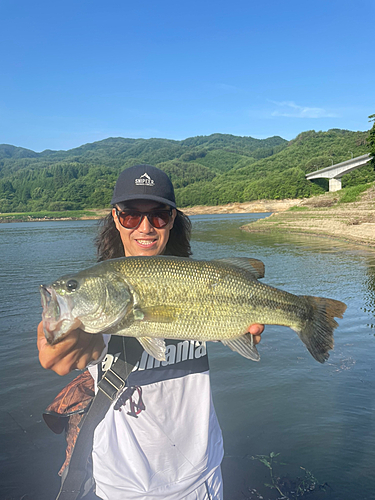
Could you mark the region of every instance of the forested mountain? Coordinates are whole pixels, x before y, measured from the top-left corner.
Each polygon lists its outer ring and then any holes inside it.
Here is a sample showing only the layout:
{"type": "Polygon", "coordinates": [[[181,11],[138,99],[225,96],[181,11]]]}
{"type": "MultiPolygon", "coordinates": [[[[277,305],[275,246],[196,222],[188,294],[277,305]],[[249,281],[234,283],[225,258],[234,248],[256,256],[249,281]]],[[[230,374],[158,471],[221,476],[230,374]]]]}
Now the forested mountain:
{"type": "MultiPolygon", "coordinates": [[[[9,145],[0,145],[0,212],[21,212],[45,210],[71,210],[107,207],[110,200],[114,184],[120,171],[137,163],[148,163],[158,166],[170,176],[176,189],[177,202],[181,207],[198,204],[211,205],[247,201],[264,198],[272,199],[308,196],[325,191],[325,181],[313,183],[305,179],[305,173],[369,152],[366,139],[369,132],[353,132],[345,130],[333,129],[326,132],[307,131],[289,142],[279,137],[272,137],[264,140],[220,134],[194,137],[179,141],[163,139],[138,139],[110,138],[66,151],[55,151],[47,150],[40,153],[9,145]]],[[[351,185],[375,180],[373,168],[365,166],[344,177],[343,184],[351,185]]]]}

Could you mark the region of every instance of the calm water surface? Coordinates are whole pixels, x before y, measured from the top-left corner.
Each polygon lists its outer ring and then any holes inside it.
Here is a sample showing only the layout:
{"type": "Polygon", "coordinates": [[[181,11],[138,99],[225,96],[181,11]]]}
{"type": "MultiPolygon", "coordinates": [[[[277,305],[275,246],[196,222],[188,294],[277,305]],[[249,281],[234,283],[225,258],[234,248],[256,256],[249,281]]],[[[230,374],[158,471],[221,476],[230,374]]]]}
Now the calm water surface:
{"type": "MultiPolygon", "coordinates": [[[[226,452],[223,464],[226,500],[243,500],[251,497],[249,488],[255,488],[266,500],[278,496],[263,484],[270,482],[267,467],[250,457],[275,452],[285,465],[276,466],[276,474],[303,477],[302,467],[308,469],[322,483],[329,483],[327,493],[308,497],[334,500],[375,499],[374,467],[375,463],[374,370],[375,254],[359,247],[306,236],[249,234],[239,230],[240,226],[267,214],[192,216],[194,257],[209,259],[232,256],[249,256],[262,259],[266,266],[265,283],[296,293],[331,297],[348,303],[348,309],[335,334],[335,348],[328,362],[322,366],[312,358],[294,332],[287,328],[267,326],[259,350],[261,357],[259,364],[246,360],[218,343],[209,345],[212,385],[216,410],[223,430],[226,452]]],[[[38,286],[67,272],[81,269],[95,263],[95,252],[92,241],[96,233],[96,221],[58,221],[58,222],[0,224],[0,318],[1,336],[0,359],[0,499],[18,499],[27,493],[29,500],[52,500],[58,489],[59,480],[56,474],[64,458],[64,437],[52,434],[41,420],[41,413],[57,393],[75,374],[63,378],[42,369],[38,363],[36,344],[36,326],[40,320],[41,310],[38,286]]]]}

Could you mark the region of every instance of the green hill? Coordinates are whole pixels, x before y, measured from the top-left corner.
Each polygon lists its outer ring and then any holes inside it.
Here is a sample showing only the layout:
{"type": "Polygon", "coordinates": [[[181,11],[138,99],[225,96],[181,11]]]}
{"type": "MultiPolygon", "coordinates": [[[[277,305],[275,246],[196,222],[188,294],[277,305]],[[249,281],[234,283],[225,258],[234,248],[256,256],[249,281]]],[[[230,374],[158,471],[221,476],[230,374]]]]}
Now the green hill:
{"type": "MultiPolygon", "coordinates": [[[[198,204],[211,205],[247,201],[264,198],[271,199],[305,197],[325,191],[327,182],[321,181],[314,183],[305,179],[305,173],[348,159],[368,152],[367,137],[369,132],[353,132],[345,130],[333,129],[326,132],[307,131],[289,142],[279,137],[271,137],[263,140],[222,134],[194,137],[179,141],[164,139],[140,139],[110,138],[66,151],[55,151],[47,150],[40,153],[9,145],[0,145],[0,212],[31,212],[47,210],[75,210],[89,208],[99,208],[108,206],[116,178],[121,170],[137,163],[149,163],[157,166],[169,174],[175,186],[177,201],[180,207],[198,204]]],[[[375,180],[373,168],[365,166],[344,177],[343,185],[353,185],[375,180]]]]}

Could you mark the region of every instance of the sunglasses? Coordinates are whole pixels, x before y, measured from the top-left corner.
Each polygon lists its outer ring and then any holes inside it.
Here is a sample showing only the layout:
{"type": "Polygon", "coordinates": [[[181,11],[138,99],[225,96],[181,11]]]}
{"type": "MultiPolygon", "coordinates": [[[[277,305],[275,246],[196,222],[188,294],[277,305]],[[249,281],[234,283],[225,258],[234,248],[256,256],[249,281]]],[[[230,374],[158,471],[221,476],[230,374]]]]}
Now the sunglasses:
{"type": "Polygon", "coordinates": [[[144,217],[147,217],[148,221],[153,227],[157,229],[161,229],[165,227],[170,221],[172,214],[172,210],[161,210],[149,212],[141,212],[134,210],[120,210],[115,208],[117,217],[122,227],[129,229],[136,229],[141,223],[144,217]]]}

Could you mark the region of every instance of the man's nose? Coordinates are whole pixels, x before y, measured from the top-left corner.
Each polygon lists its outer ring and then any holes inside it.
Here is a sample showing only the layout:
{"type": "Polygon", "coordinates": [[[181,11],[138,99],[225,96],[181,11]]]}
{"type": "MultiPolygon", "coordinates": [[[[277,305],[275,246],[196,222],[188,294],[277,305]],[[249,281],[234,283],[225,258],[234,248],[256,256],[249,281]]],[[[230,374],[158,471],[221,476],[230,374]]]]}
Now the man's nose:
{"type": "Polygon", "coordinates": [[[153,227],[150,223],[148,219],[144,214],[142,217],[142,219],[140,225],[138,226],[138,230],[142,232],[152,232],[154,228],[153,227]]]}

